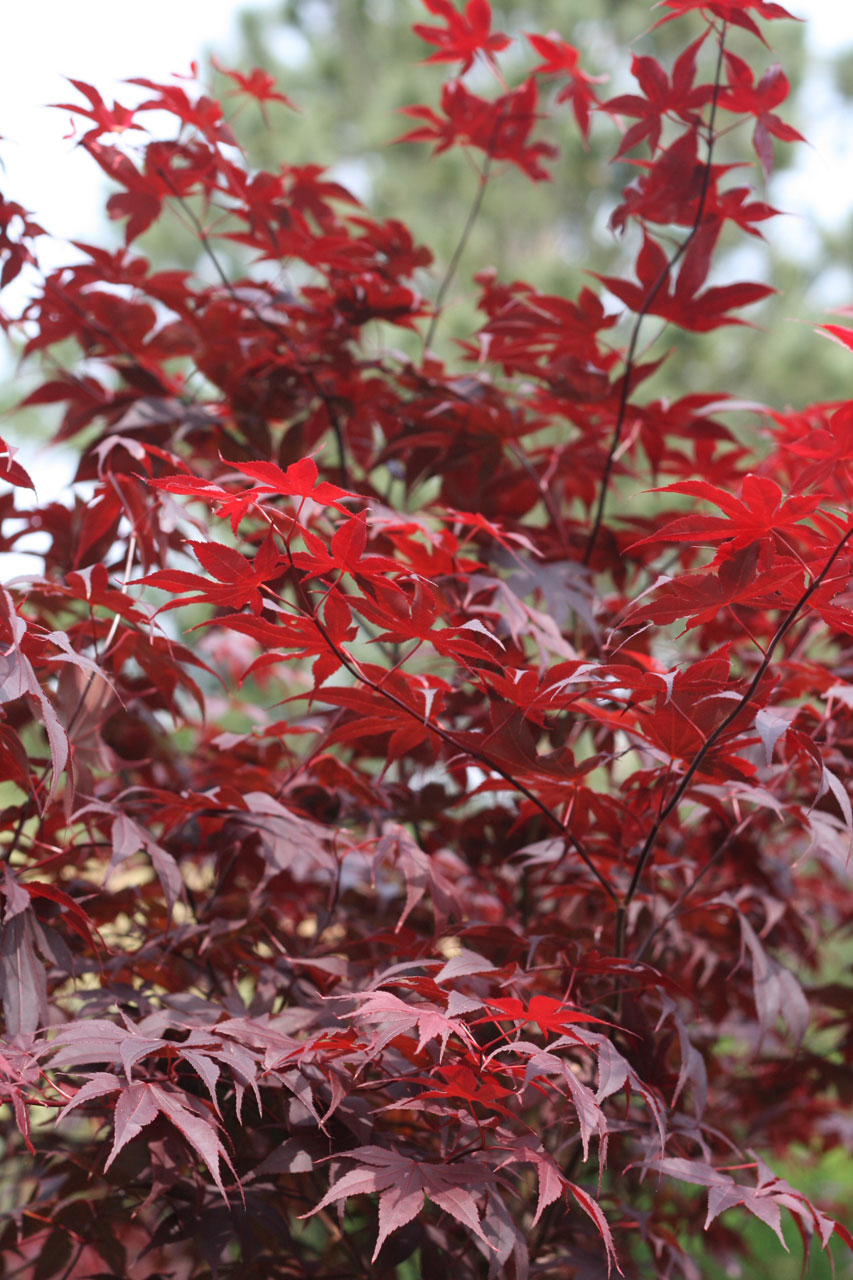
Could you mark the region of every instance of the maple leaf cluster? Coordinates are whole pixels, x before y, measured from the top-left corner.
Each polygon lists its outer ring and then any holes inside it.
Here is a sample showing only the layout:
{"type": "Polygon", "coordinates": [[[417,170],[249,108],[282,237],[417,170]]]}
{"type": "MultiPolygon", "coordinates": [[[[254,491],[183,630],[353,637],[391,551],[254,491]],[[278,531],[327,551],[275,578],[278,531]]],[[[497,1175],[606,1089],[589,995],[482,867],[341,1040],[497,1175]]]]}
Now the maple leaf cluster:
{"type": "MultiPolygon", "coordinates": [[[[414,30],[454,72],[404,141],[466,150],[475,166],[471,213],[509,165],[542,182],[561,157],[537,136],[541,113],[569,106],[581,135],[607,128],[630,177],[612,221],[631,257],[573,298],[555,297],[475,263],[479,326],[444,359],[433,341],[456,262],[441,281],[402,219],[378,220],[318,165],[252,169],[220,104],[201,87],[134,79],[138,105],[106,104],[95,87],[74,80],[79,145],[111,180],[107,213],[124,227],[119,249],[79,243],[72,261],[39,274],[40,225],[16,203],[0,199],[0,284],[22,277],[31,291],[18,314],[3,317],[38,378],[22,406],[57,414],[56,440],[78,446],[77,476],[64,499],[44,502],[13,448],[0,442],[0,550],[38,549],[39,570],[0,586],[0,764],[3,770],[0,1090],[4,1119],[2,1274],[54,1278],[455,1276],[458,1280],[643,1274],[696,1280],[705,1259],[748,1269],[749,1214],[780,1239],[790,1220],[807,1248],[853,1247],[831,1201],[814,1203],[770,1166],[794,1152],[816,1158],[849,1147],[853,1001],[831,958],[850,943],[853,755],[853,418],[849,402],[749,410],[766,436],[758,453],[745,444],[756,421],[726,395],[703,388],[666,400],[645,387],[664,361],[640,362],[648,321],[700,334],[736,323],[771,291],[765,282],[715,283],[721,234],[758,236],[775,211],[717,157],[718,136],[740,123],[766,173],[774,144],[800,136],[777,114],[789,85],[778,66],[759,71],[765,21],[789,16],[764,0],[664,0],[658,25],[680,19],[685,43],[667,71],[650,50],[633,56],[636,91],[606,99],[564,35],[524,33],[538,63],[520,84],[505,84],[499,58],[509,45],[486,0],[424,0],[431,19],[414,30]],[[151,264],[135,242],[173,211],[195,230],[205,265],[196,272],[151,264]]],[[[264,71],[224,71],[236,96],[271,119],[294,105],[264,71]]],[[[853,348],[849,327],[827,325],[826,336],[853,348]]]]}

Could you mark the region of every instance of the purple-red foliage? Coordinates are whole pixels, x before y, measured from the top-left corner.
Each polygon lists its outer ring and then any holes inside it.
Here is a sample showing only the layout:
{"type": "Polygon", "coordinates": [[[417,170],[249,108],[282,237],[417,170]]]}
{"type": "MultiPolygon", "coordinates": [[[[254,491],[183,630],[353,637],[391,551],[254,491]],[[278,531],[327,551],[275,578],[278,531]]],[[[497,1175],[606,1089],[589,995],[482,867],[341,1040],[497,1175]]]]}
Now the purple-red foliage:
{"type": "MultiPolygon", "coordinates": [[[[765,284],[708,282],[723,229],[754,235],[773,213],[715,153],[718,134],[741,118],[766,171],[775,138],[799,136],[776,113],[789,87],[778,67],[759,76],[727,47],[734,27],[741,46],[785,10],[759,0],[664,0],[664,22],[680,18],[685,48],[668,72],[650,55],[633,58],[638,91],[601,102],[576,49],[555,33],[526,36],[539,63],[522,83],[482,96],[460,78],[475,63],[495,71],[506,44],[486,0],[425,0],[434,22],[415,28],[457,72],[406,138],[470,149],[483,185],[510,164],[540,182],[560,159],[537,135],[544,102],[568,102],[584,135],[595,115],[633,165],[614,223],[636,247],[633,270],[566,300],[477,271],[482,322],[449,363],[429,348],[439,313],[417,290],[430,256],[399,220],[378,222],[318,166],[251,170],[217,101],[188,87],[143,80],[140,106],[109,105],[79,81],[80,143],[117,187],[106,208],[125,228],[120,250],[80,244],[73,264],[43,276],[12,328],[48,372],[24,404],[62,406],[57,440],[82,440],[70,501],[32,504],[30,478],[5,445],[0,453],[2,550],[41,536],[43,572],[0,589],[0,759],[3,769],[0,1097],[6,1105],[1,1274],[76,1278],[452,1276],[699,1276],[692,1249],[731,1262],[749,1213],[780,1235],[785,1217],[817,1248],[848,1232],[768,1166],[794,1149],[819,1155],[851,1140],[851,988],[827,976],[823,942],[850,930],[853,753],[853,419],[850,402],[762,416],[769,443],[754,456],[730,433],[726,395],[698,388],[674,402],[644,397],[638,338],[645,316],[700,333],[744,320],[765,284]],[[197,231],[206,272],[152,269],[133,242],[174,205],[197,231]],[[376,322],[406,329],[423,343],[419,358],[378,350],[376,322]],[[176,122],[177,141],[149,135],[149,111],[176,122]],[[229,243],[251,263],[238,279],[224,269],[229,243]],[[654,487],[632,516],[624,494],[654,487]]],[[[2,283],[35,272],[42,228],[13,201],[0,204],[2,283]]],[[[270,112],[292,106],[264,73],[226,72],[236,89],[270,112]]]]}

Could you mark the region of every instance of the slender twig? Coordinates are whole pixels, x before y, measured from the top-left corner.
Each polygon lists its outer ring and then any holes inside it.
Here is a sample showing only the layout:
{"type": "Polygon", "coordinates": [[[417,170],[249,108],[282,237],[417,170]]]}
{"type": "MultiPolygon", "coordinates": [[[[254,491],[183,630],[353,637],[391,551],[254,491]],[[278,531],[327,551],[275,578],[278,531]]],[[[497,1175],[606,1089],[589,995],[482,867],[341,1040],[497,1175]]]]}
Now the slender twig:
{"type": "Polygon", "coordinates": [[[748,824],[753,821],[755,814],[751,812],[735,826],[731,828],[711,856],[694,877],[683,889],[675,901],[659,921],[653,925],[648,934],[632,957],[632,964],[640,964],[655,938],[665,926],[680,910],[688,896],[692,894],[709,871],[718,864],[734,839],[743,832],[748,824]]]}
{"type": "MultiPolygon", "coordinates": [[[[425,350],[429,350],[432,346],[435,333],[442,311],[444,299],[457,271],[471,234],[480,212],[490,174],[493,157],[491,148],[487,153],[482,170],[478,172],[478,186],[461,235],[449,263],[436,295],[433,313],[424,343],[425,350]]],[[[501,117],[493,130],[496,136],[501,117]]]]}
{"type": "Polygon", "coordinates": [[[301,772],[307,771],[311,764],[327,747],[327,736],[334,730],[344,713],[343,707],[332,718],[331,722],[327,726],[324,734],[307,755],[298,759],[284,777],[273,795],[273,799],[280,800],[287,789],[301,772]]]}
{"type": "Polygon", "coordinates": [[[617,902],[617,894],[604,875],[599,871],[590,855],[576,836],[571,833],[553,810],[532,791],[487,754],[458,740],[455,734],[433,719],[426,719],[396,694],[363,672],[358,662],[334,641],[316,610],[312,607],[293,563],[289,547],[285,547],[293,570],[296,591],[305,612],[313,621],[323,639],[340,663],[355,679],[399,708],[460,753],[465,754],[499,776],[534,805],[559,831],[564,840],[571,846],[614,903],[617,902]]]}
{"type": "Polygon", "coordinates": [[[86,1244],[85,1240],[80,1239],[77,1247],[77,1251],[62,1274],[59,1280],[69,1280],[78,1263],[86,1244]]]}
{"type": "Polygon", "coordinates": [[[540,475],[533,463],[517,444],[510,444],[510,448],[517,461],[537,486],[544,505],[564,548],[568,546],[565,523],[551,488],[546,482],[546,475],[540,475]]]}
{"type": "Polygon", "coordinates": [[[689,232],[662,269],[645,298],[634,320],[621,381],[617,416],[603,472],[596,511],[581,563],[588,566],[595,548],[603,518],[612,473],[626,418],[628,401],[640,329],[658,294],[698,233],[703,219],[710,185],[715,138],[714,129],[721,79],[726,27],[724,22],[719,35],[718,53],[706,139],[708,152],[703,174],[701,191],[693,224],[689,232]]]}
{"type": "Polygon", "coordinates": [[[704,742],[681,779],[671,798],[661,810],[650,830],[638,858],[630,884],[619,910],[617,921],[617,954],[621,955],[624,938],[625,913],[637,891],[644,871],[653,858],[655,846],[661,829],[671,813],[675,810],[704,761],[722,737],[754,697],[771,663],[775,651],[812,596],[824,582],[833,564],[853,535],[853,524],[836,545],[821,571],[791,607],[774,634],[749,686],[736,704],[704,742]]]}
{"type": "MultiPolygon", "coordinates": [[[[208,233],[197,214],[173,184],[167,172],[158,167],[157,173],[169,187],[173,196],[191,225],[207,258],[213,267],[220,281],[234,301],[247,308],[258,322],[288,345],[292,346],[290,335],[279,324],[265,316],[256,307],[239,297],[233,284],[210,243],[208,233]]],[[[323,389],[315,373],[311,368],[303,366],[302,371],[312,390],[325,407],[338,450],[340,470],[345,487],[350,487],[350,480],[343,431],[340,420],[331,398],[323,389]]]]}
{"type": "MultiPolygon", "coordinates": [[[[122,593],[126,590],[128,583],[137,544],[136,532],[132,532],[129,540],[122,585],[121,589],[122,593]]],[[[120,615],[115,613],[103,649],[103,657],[106,657],[119,625],[120,615]]],[[[90,684],[92,678],[90,675],[90,684]]]]}

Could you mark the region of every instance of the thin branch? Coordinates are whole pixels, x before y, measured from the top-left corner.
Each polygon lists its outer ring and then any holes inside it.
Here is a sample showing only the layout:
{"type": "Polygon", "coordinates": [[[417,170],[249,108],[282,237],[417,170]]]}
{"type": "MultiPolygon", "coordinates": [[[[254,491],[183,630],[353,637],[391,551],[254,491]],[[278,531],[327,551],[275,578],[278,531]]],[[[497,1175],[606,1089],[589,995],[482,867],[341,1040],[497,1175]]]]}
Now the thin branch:
{"type": "MultiPolygon", "coordinates": [[[[445,274],[436,295],[433,313],[424,343],[425,351],[431,348],[438,323],[442,313],[444,299],[457,271],[468,242],[480,212],[490,174],[493,157],[489,149],[482,169],[479,173],[478,186],[461,235],[449,263],[445,274]]],[[[501,117],[493,130],[496,137],[501,117]]]]}
{"type": "MultiPolygon", "coordinates": [[[[172,195],[189,221],[205,254],[213,267],[220,281],[234,301],[247,308],[257,321],[289,346],[293,346],[290,337],[280,325],[262,314],[259,309],[239,296],[233,284],[210,243],[208,233],[199,217],[174,185],[166,171],[158,168],[157,173],[170,188],[172,195]]],[[[339,464],[344,486],[349,488],[351,483],[347,462],[344,436],[340,419],[331,399],[321,386],[313,370],[303,366],[302,371],[313,392],[325,407],[338,450],[339,464]]]]}
{"type": "Polygon", "coordinates": [[[617,954],[621,954],[623,942],[625,912],[636,893],[643,873],[652,860],[656,843],[661,829],[669,816],[677,807],[703,762],[729,728],[752,700],[771,663],[775,651],[810,599],[823,583],[838,556],[853,536],[853,524],[832,551],[821,571],[787,613],[777,629],[751,682],[739,701],[704,742],[681,779],[671,798],[661,810],[650,830],[639,856],[628,890],[620,907],[617,923],[617,954]]]}
{"type": "Polygon", "coordinates": [[[476,761],[505,780],[509,785],[532,803],[558,830],[563,838],[574,850],[614,903],[618,901],[616,892],[598,868],[580,841],[567,828],[554,811],[526,786],[485,753],[460,742],[452,732],[434,720],[426,720],[396,694],[362,672],[356,660],[336,644],[306,594],[293,563],[289,547],[285,547],[294,575],[295,587],[305,612],[313,621],[325,642],[341,664],[355,679],[395,705],[429,731],[433,732],[456,751],[476,761]]]}
{"type": "Polygon", "coordinates": [[[706,137],[708,152],[703,174],[702,186],[694,222],[688,234],[665,265],[646,296],[633,324],[621,384],[617,417],[603,473],[596,511],[581,563],[588,565],[594,551],[602,523],[612,473],[625,422],[631,381],[641,325],[663,286],[699,231],[704,215],[710,185],[715,138],[714,129],[721,78],[727,24],[723,23],[720,33],[711,107],[706,137]]]}
{"type": "Polygon", "coordinates": [[[712,855],[695,876],[684,888],[670,908],[657,923],[653,925],[645,939],[632,957],[632,964],[640,964],[655,938],[665,926],[680,910],[688,896],[693,893],[707,873],[720,861],[734,839],[744,831],[746,827],[755,817],[755,813],[750,813],[735,826],[731,828],[712,855]]]}

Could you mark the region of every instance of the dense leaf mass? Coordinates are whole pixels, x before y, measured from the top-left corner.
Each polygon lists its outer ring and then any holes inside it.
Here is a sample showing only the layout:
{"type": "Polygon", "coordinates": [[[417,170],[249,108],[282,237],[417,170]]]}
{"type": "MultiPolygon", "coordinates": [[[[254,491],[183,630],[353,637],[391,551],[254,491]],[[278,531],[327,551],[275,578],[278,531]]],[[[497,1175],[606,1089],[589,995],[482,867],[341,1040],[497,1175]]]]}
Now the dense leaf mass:
{"type": "MultiPolygon", "coordinates": [[[[632,58],[637,90],[606,99],[567,33],[522,33],[533,66],[520,84],[505,83],[499,57],[509,44],[485,0],[424,0],[430,20],[415,27],[449,78],[432,103],[407,106],[409,143],[467,150],[473,166],[472,214],[508,165],[540,183],[561,159],[537,134],[543,111],[567,111],[566,128],[609,130],[630,178],[612,220],[630,256],[575,299],[550,296],[474,263],[480,326],[451,349],[441,311],[467,239],[438,285],[403,220],[378,221],[319,166],[252,168],[219,102],[198,87],[136,79],[137,105],[106,104],[95,87],[73,80],[80,145],[111,180],[107,214],[124,228],[122,248],[77,244],[66,265],[38,274],[42,227],[14,201],[0,201],[0,282],[27,281],[30,298],[3,321],[37,374],[25,411],[59,412],[56,441],[76,441],[80,456],[70,497],[41,503],[13,448],[0,446],[2,550],[38,548],[39,571],[0,588],[0,761],[3,767],[0,1090],[4,1121],[2,1276],[126,1278],[440,1276],[469,1280],[648,1275],[697,1279],[707,1261],[743,1266],[751,1214],[780,1238],[787,1221],[814,1250],[853,1244],[831,1203],[814,1204],[771,1167],[849,1147],[853,1040],[850,960],[853,743],[853,421],[848,403],[777,412],[700,387],[674,400],[644,389],[665,363],[644,353],[663,324],[698,333],[740,323],[769,286],[714,278],[719,252],[774,216],[743,178],[753,148],[767,173],[776,140],[800,137],[780,116],[789,81],[764,59],[765,22],[789,15],[761,0],[664,0],[662,22],[684,30],[670,70],[651,51],[632,58]],[[135,243],[151,224],[176,212],[199,240],[198,272],[151,265],[135,243]]],[[[265,72],[226,71],[230,92],[274,122],[294,107],[265,72]]],[[[828,325],[829,337],[853,347],[848,327],[828,325]]]]}

